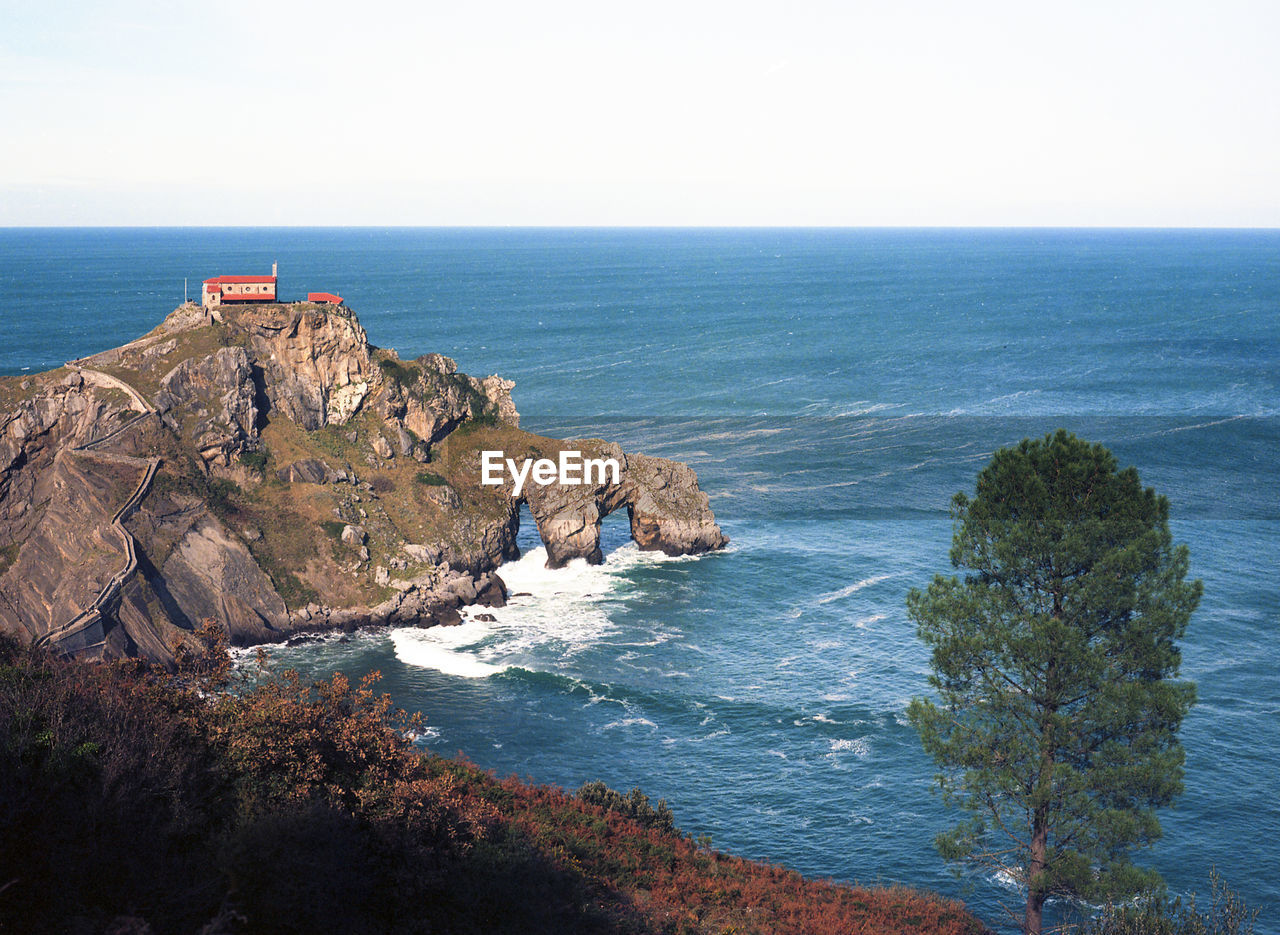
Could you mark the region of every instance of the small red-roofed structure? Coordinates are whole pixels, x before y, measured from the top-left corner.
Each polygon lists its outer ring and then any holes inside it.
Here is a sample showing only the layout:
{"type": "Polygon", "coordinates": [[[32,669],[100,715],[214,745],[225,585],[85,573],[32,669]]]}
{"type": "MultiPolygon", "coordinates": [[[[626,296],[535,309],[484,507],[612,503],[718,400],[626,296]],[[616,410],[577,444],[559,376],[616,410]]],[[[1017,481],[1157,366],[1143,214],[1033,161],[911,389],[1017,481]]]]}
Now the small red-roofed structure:
{"type": "Polygon", "coordinates": [[[313,303],[342,305],[344,301],[342,297],[328,292],[309,292],[307,295],[307,301],[313,303]]]}
{"type": "Polygon", "coordinates": [[[207,308],[214,307],[223,304],[239,304],[257,302],[277,302],[277,265],[273,262],[272,275],[266,276],[229,275],[208,278],[203,282],[202,293],[202,305],[207,308]]]}

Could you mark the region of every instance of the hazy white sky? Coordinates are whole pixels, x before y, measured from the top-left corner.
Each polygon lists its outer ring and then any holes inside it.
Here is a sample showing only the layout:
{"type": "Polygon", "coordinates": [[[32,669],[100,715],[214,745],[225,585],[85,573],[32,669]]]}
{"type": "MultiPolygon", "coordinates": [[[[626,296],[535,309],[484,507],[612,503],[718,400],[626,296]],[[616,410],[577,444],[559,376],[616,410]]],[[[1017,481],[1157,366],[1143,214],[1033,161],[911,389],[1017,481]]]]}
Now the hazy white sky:
{"type": "Polygon", "coordinates": [[[1273,0],[1087,0],[1049,4],[1033,0],[782,2],[574,2],[570,0],[356,0],[279,3],[269,0],[0,0],[0,225],[56,224],[787,225],[1027,225],[1280,226],[1280,4],[1273,0]]]}

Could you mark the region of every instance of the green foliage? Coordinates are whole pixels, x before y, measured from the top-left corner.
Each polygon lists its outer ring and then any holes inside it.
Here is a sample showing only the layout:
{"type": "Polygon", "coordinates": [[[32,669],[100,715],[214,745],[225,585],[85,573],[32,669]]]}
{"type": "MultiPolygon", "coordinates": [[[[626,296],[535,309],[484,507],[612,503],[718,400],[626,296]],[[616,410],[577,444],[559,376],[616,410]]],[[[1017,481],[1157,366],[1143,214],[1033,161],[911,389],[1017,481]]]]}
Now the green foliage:
{"type": "Polygon", "coordinates": [[[255,561],[270,578],[275,589],[288,608],[298,608],[320,601],[319,593],[295,574],[288,566],[283,563],[259,541],[247,543],[255,561]]]}
{"type": "Polygon", "coordinates": [[[327,454],[337,457],[343,457],[350,444],[345,437],[346,428],[332,425],[328,425],[307,433],[307,439],[310,444],[327,454]]]}
{"type": "Polygon", "coordinates": [[[1252,935],[1259,910],[1249,910],[1239,895],[1229,888],[1216,872],[1210,874],[1211,898],[1209,907],[1201,908],[1193,894],[1184,905],[1179,897],[1170,901],[1156,897],[1150,897],[1131,904],[1118,906],[1109,902],[1099,914],[1086,922],[1078,929],[1080,935],[1252,935]]]}
{"type": "Polygon", "coordinates": [[[378,366],[386,377],[403,388],[408,388],[416,381],[419,371],[415,368],[407,365],[398,360],[391,358],[383,358],[378,361],[378,366]]]}
{"type": "Polygon", "coordinates": [[[0,548],[0,575],[2,575],[17,559],[20,550],[20,546],[17,542],[7,544],[0,548]]]}
{"type": "Polygon", "coordinates": [[[414,478],[416,482],[425,486],[445,486],[449,483],[445,478],[431,471],[421,471],[416,473],[414,478]]]}
{"type": "Polygon", "coordinates": [[[1039,931],[1041,906],[1049,895],[1090,898],[1133,894],[1160,886],[1159,875],[1133,866],[1128,853],[1161,835],[1155,811],[1181,793],[1184,755],[1176,732],[1194,700],[1194,685],[1177,679],[1181,656],[1177,645],[1201,596],[1201,582],[1187,583],[1188,549],[1171,545],[1167,500],[1142,487],[1134,468],[1119,470],[1110,451],[1062,432],[998,451],[978,478],[975,498],[957,494],[951,507],[956,526],[950,559],[966,578],[937,576],[925,592],[913,588],[906,602],[921,639],[932,648],[932,685],[940,703],[916,698],[907,711],[927,751],[943,769],[937,780],[947,802],[965,807],[971,817],[937,841],[943,856],[1000,870],[1026,882],[1026,930],[1039,931]]]}
{"type": "Polygon", "coordinates": [[[625,795],[614,790],[601,781],[595,780],[584,783],[577,792],[577,798],[586,803],[626,817],[647,828],[654,828],[669,833],[680,834],[679,829],[675,826],[673,813],[665,799],[660,799],[656,806],[652,806],[648,797],[637,787],[625,795]]]}
{"type": "Polygon", "coordinates": [[[240,452],[238,457],[241,464],[261,474],[265,474],[270,455],[269,451],[265,446],[254,450],[247,450],[240,452]]]}
{"type": "Polygon", "coordinates": [[[346,524],[340,521],[334,520],[322,520],[320,525],[327,535],[335,539],[340,539],[346,524]]]}
{"type": "Polygon", "coordinates": [[[208,502],[211,509],[218,513],[225,513],[234,507],[234,501],[242,492],[240,487],[232,480],[221,478],[211,478],[208,484],[208,502]]]}

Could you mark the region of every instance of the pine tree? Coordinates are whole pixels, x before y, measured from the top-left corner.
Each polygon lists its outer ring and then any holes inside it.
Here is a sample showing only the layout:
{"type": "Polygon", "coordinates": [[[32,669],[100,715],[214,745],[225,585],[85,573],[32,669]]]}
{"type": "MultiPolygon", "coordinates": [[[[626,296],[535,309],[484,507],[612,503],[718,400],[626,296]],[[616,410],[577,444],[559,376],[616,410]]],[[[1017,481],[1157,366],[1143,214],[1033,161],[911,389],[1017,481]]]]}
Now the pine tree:
{"type": "Polygon", "coordinates": [[[1176,734],[1196,695],[1193,683],[1177,680],[1181,657],[1177,644],[1202,594],[1201,581],[1187,582],[1188,549],[1172,545],[1166,499],[1142,487],[1135,468],[1120,470],[1110,451],[1063,431],[998,451],[978,477],[975,497],[957,494],[951,508],[956,527],[950,557],[965,579],[937,576],[925,591],[911,590],[906,605],[920,637],[932,650],[930,683],[938,700],[913,699],[907,715],[940,769],[937,780],[946,802],[964,807],[968,817],[937,841],[947,859],[970,862],[1022,881],[1026,894],[1023,931],[1040,935],[1044,902],[1050,895],[1096,899],[1159,889],[1159,875],[1132,865],[1129,853],[1161,836],[1155,808],[1169,804],[1182,790],[1184,752],[1176,734]]]}

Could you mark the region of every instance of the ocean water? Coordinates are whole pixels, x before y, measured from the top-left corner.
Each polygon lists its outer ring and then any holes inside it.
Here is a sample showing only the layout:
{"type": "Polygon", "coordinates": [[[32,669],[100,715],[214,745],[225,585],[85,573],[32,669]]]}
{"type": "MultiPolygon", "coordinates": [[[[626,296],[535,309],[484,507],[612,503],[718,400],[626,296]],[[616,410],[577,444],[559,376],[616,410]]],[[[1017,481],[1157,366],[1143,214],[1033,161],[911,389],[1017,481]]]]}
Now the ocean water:
{"type": "Polygon", "coordinates": [[[726,552],[689,560],[642,554],[629,544],[625,516],[605,520],[606,564],[546,571],[532,522],[522,525],[523,558],[502,570],[516,598],[490,622],[445,629],[365,632],[352,640],[276,649],[276,660],[312,673],[379,671],[396,702],[427,715],[426,746],[445,755],[461,751],[482,766],[572,788],[591,778],[668,799],[684,830],[711,834],[717,848],[845,881],[914,883],[963,898],[990,924],[1003,925],[1000,903],[1017,898],[996,879],[952,875],[930,843],[951,817],[930,789],[933,769],[903,717],[908,698],[925,691],[928,658],[904,612],[905,591],[948,569],[950,495],[971,485],[994,448],[1065,427],[1107,446],[1171,501],[1175,539],[1188,544],[1206,594],[1184,644],[1184,674],[1198,682],[1200,700],[1183,727],[1188,791],[1163,817],[1165,839],[1139,858],[1162,871],[1174,892],[1206,891],[1214,867],[1262,913],[1259,932],[1280,933],[1280,609],[1275,582],[1280,556],[1280,231],[810,230],[93,229],[0,231],[0,373],[39,370],[144,333],[210,274],[264,272],[279,261],[282,295],[335,290],[358,312],[373,342],[410,355],[439,350],[469,373],[510,376],[525,428],[557,436],[600,436],[693,465],[732,544],[726,552]]]}

